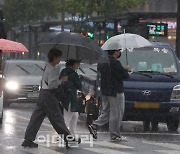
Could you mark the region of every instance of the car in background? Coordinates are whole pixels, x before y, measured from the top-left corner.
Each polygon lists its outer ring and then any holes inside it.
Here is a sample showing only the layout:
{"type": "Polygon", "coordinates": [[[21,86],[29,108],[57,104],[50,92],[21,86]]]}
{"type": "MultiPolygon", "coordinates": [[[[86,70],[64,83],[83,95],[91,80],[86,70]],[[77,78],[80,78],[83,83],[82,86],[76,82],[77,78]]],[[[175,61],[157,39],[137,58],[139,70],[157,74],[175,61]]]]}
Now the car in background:
{"type": "MultiPolygon", "coordinates": [[[[93,75],[97,74],[97,64],[91,64],[81,63],[79,69],[78,68],[77,72],[80,76],[84,74],[85,76],[85,74],[88,75],[93,75]]],[[[59,73],[62,72],[60,71],[66,67],[66,62],[62,61],[62,63],[61,61],[58,67],[59,67],[59,73]]]]}
{"type": "Polygon", "coordinates": [[[5,63],[3,73],[3,95],[4,95],[3,99],[4,103],[4,107],[9,107],[11,103],[17,102],[20,103],[36,102],[38,101],[39,93],[41,86],[41,80],[44,69],[46,62],[38,60],[7,60],[5,63]]]}

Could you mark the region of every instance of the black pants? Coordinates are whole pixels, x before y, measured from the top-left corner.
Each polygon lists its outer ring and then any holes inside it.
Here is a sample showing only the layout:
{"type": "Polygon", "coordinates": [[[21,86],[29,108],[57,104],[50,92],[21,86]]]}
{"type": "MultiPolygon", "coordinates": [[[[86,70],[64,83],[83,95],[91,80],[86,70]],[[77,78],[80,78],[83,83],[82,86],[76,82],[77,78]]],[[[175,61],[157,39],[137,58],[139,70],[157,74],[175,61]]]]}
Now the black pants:
{"type": "Polygon", "coordinates": [[[39,98],[39,102],[38,102],[36,107],[32,114],[31,118],[26,130],[25,137],[26,140],[34,141],[36,137],[38,131],[45,117],[46,116],[47,116],[53,127],[59,135],[60,134],[64,134],[65,138],[68,135],[70,135],[70,133],[68,129],[65,124],[64,119],[59,103],[52,93],[48,90],[41,90],[39,98]]]}

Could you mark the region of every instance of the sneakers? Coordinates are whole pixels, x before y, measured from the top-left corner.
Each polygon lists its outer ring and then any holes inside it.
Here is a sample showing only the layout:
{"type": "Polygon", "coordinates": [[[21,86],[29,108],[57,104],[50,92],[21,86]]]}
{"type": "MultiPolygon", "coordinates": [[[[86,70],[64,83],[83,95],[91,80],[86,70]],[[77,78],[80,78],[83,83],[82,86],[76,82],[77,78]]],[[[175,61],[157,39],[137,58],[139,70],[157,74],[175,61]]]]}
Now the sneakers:
{"type": "Polygon", "coordinates": [[[33,141],[24,140],[22,144],[23,148],[24,147],[37,148],[38,146],[38,144],[33,142],[33,141]]]}
{"type": "Polygon", "coordinates": [[[90,134],[92,134],[94,139],[97,139],[97,130],[95,128],[94,129],[92,125],[89,125],[88,127],[90,134]]]}
{"type": "Polygon", "coordinates": [[[122,136],[120,137],[112,137],[110,141],[112,142],[116,142],[127,141],[127,138],[122,136]]]}

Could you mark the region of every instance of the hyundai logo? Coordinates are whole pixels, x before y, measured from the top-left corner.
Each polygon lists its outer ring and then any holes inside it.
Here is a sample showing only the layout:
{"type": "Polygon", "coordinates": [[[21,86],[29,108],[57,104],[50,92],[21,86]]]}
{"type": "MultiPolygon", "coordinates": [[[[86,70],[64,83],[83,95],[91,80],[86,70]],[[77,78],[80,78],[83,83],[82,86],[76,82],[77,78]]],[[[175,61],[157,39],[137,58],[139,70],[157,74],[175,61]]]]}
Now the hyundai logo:
{"type": "Polygon", "coordinates": [[[39,86],[33,86],[32,89],[33,92],[39,91],[39,86]]]}
{"type": "Polygon", "coordinates": [[[143,96],[144,95],[148,95],[147,96],[151,95],[151,91],[149,90],[146,90],[142,91],[143,96]]]}

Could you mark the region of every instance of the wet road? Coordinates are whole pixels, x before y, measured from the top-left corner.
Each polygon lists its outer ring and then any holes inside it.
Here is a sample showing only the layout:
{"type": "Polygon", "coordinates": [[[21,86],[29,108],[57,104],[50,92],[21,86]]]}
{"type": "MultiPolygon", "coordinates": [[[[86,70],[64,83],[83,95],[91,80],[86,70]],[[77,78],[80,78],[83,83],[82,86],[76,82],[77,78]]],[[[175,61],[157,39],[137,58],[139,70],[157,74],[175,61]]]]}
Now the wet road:
{"type": "Polygon", "coordinates": [[[155,133],[143,133],[142,128],[142,122],[123,122],[122,135],[126,137],[128,141],[123,141],[119,143],[110,142],[109,137],[109,132],[105,129],[101,129],[98,133],[98,139],[94,142],[91,137],[90,138],[83,116],[78,122],[77,131],[80,135],[82,139],[83,143],[79,145],[75,145],[71,149],[66,150],[61,143],[56,141],[57,134],[53,129],[48,119],[45,119],[38,133],[36,142],[39,144],[39,147],[34,149],[21,147],[25,131],[34,106],[33,104],[13,104],[10,108],[4,110],[4,117],[2,126],[0,128],[0,154],[55,154],[59,153],[76,154],[101,154],[99,153],[108,154],[127,154],[131,153],[136,154],[149,154],[156,153],[163,154],[167,153],[174,154],[179,153],[180,149],[180,129],[175,133],[170,133],[168,132],[165,124],[160,124],[159,128],[159,132],[155,133]]]}

